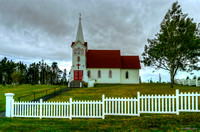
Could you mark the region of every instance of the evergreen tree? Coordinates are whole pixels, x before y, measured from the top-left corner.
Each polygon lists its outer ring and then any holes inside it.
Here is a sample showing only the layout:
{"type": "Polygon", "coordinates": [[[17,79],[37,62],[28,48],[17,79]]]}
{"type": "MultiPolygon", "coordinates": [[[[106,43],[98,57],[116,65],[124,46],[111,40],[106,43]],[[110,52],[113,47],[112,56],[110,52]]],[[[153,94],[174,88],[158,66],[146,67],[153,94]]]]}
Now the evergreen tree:
{"type": "Polygon", "coordinates": [[[67,79],[66,81],[66,77],[67,73],[66,75],[66,69],[64,69],[63,75],[61,81],[62,84],[65,85],[66,85],[67,79]]]}

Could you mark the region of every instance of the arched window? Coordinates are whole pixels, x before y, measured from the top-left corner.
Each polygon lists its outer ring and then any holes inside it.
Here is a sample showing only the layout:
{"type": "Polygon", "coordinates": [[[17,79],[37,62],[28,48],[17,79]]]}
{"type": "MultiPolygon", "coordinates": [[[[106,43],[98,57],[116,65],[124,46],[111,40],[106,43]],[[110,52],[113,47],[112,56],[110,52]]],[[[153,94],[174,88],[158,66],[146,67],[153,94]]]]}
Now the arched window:
{"type": "Polygon", "coordinates": [[[98,70],[98,78],[101,78],[101,72],[102,71],[98,70]]]}
{"type": "Polygon", "coordinates": [[[74,54],[76,54],[76,47],[74,50],[74,54]]]}
{"type": "Polygon", "coordinates": [[[112,72],[113,71],[109,70],[109,78],[112,78],[112,72]]]}
{"type": "Polygon", "coordinates": [[[92,71],[88,70],[88,75],[89,79],[91,76],[91,72],[92,71]]]}
{"type": "Polygon", "coordinates": [[[78,48],[78,54],[80,54],[80,48],[78,48]]]}
{"type": "Polygon", "coordinates": [[[82,48],[82,55],[84,55],[84,50],[82,48]]]}
{"type": "Polygon", "coordinates": [[[129,74],[128,71],[126,71],[125,76],[126,80],[127,79],[129,78],[129,74]]]}
{"type": "Polygon", "coordinates": [[[80,62],[80,56],[77,57],[77,62],[80,62]]]}

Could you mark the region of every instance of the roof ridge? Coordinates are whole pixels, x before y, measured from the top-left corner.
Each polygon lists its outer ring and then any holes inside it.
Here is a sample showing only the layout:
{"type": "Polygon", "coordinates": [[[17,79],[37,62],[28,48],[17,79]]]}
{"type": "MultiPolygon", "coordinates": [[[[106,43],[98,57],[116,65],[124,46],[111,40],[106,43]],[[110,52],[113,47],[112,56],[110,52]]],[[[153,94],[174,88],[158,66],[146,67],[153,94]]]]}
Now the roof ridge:
{"type": "Polygon", "coordinates": [[[101,50],[93,49],[89,49],[87,50],[99,51],[121,51],[119,50],[101,50]]]}

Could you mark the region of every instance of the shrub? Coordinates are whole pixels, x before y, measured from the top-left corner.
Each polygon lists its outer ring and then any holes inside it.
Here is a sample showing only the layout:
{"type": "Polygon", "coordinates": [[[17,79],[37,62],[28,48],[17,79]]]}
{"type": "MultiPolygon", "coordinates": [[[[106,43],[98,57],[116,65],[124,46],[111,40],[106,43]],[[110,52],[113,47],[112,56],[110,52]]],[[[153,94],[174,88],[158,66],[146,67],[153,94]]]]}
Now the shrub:
{"type": "Polygon", "coordinates": [[[199,76],[197,80],[199,80],[200,82],[200,78],[199,76]]]}
{"type": "Polygon", "coordinates": [[[21,71],[14,71],[11,75],[12,79],[15,85],[16,83],[18,85],[22,78],[22,74],[21,71]]]}
{"type": "Polygon", "coordinates": [[[187,76],[186,79],[187,81],[189,78],[189,76],[187,76]]]}
{"type": "Polygon", "coordinates": [[[196,79],[196,76],[194,76],[193,79],[196,79]]]}

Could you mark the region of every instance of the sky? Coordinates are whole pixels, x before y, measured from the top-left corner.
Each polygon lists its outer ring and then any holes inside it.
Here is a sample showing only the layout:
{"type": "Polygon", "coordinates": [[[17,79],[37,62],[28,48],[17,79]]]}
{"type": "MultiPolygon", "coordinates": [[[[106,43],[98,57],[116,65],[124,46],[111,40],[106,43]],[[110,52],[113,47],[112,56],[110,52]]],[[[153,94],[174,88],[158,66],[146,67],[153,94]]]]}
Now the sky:
{"type": "MultiPolygon", "coordinates": [[[[73,41],[75,41],[78,24],[79,13],[82,13],[82,23],[84,39],[88,44],[88,49],[98,49],[121,50],[121,55],[138,55],[142,61],[141,55],[144,50],[144,46],[148,44],[146,40],[154,38],[156,33],[159,32],[160,24],[164,17],[168,9],[170,9],[172,4],[176,0],[83,0],[14,0],[0,0],[0,59],[6,56],[7,58],[17,62],[21,61],[27,64],[39,61],[43,59],[50,65],[53,62],[58,62],[59,69],[67,69],[69,72],[71,65],[72,51],[70,46],[73,41]]],[[[181,0],[178,1],[181,6],[183,13],[188,13],[188,16],[192,18],[194,22],[199,23],[200,19],[199,13],[200,11],[200,0],[181,0]]],[[[164,70],[160,70],[153,72],[155,68],[149,67],[145,67],[141,63],[142,67],[140,73],[142,81],[148,81],[151,77],[153,81],[158,81],[158,76],[160,72],[163,81],[168,82],[170,79],[169,72],[164,70]]],[[[193,75],[191,73],[179,72],[175,78],[185,78],[187,76],[200,75],[196,70],[193,75]]]]}

